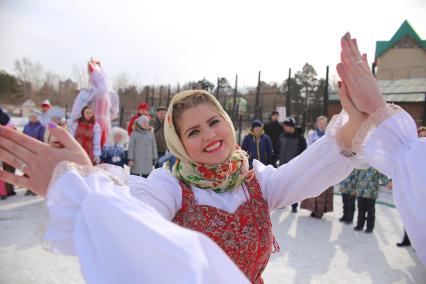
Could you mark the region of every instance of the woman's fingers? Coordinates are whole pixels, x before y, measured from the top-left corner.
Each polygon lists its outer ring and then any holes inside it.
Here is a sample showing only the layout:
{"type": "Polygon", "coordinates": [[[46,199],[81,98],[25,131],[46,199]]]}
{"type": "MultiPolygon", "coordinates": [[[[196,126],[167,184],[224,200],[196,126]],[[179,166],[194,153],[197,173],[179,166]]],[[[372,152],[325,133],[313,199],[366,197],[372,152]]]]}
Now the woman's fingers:
{"type": "Polygon", "coordinates": [[[0,149],[2,149],[8,152],[19,159],[24,161],[28,163],[29,161],[33,161],[37,155],[25,147],[13,141],[6,138],[0,138],[0,149]]]}
{"type": "Polygon", "coordinates": [[[347,88],[344,82],[340,81],[338,83],[339,88],[339,92],[338,92],[341,103],[342,106],[345,111],[350,115],[356,111],[358,111],[355,107],[350,98],[348,92],[347,88]]]}
{"type": "Polygon", "coordinates": [[[48,125],[48,130],[53,136],[57,138],[62,145],[66,148],[73,151],[74,150],[80,150],[82,149],[80,145],[78,143],[65,128],[61,127],[59,127],[55,124],[50,122],[48,125]]]}
{"type": "Polygon", "coordinates": [[[30,174],[31,172],[31,165],[20,158],[1,148],[0,149],[0,161],[6,162],[8,164],[19,170],[24,172],[26,174],[30,174]]]}
{"type": "Polygon", "coordinates": [[[12,129],[2,126],[0,126],[0,139],[2,140],[5,138],[14,142],[15,142],[21,146],[22,146],[34,153],[38,153],[42,148],[48,146],[42,142],[35,139],[29,136],[12,129]]]}
{"type": "Polygon", "coordinates": [[[0,170],[0,180],[2,180],[6,182],[17,186],[26,188],[30,189],[32,188],[30,180],[27,176],[18,176],[14,174],[7,172],[3,170],[0,170]]]}

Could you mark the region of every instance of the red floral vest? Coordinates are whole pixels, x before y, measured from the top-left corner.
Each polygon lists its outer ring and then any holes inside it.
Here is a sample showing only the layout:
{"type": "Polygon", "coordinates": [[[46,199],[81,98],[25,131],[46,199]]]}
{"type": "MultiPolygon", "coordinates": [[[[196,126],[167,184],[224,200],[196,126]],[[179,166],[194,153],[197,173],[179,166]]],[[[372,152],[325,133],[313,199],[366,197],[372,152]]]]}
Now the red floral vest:
{"type": "Polygon", "coordinates": [[[94,123],[85,122],[78,120],[77,122],[78,124],[75,135],[75,137],[78,142],[86,152],[89,156],[92,162],[93,162],[94,158],[94,147],[93,143],[94,131],[94,123]]]}
{"type": "Polygon", "coordinates": [[[273,240],[272,227],[267,204],[263,197],[260,187],[252,171],[249,174],[249,180],[247,184],[250,199],[239,206],[237,210],[232,214],[220,209],[207,205],[196,205],[193,191],[181,181],[182,195],[182,206],[172,221],[183,227],[198,231],[208,236],[218,244],[227,254],[247,277],[253,283],[263,283],[261,275],[267,264],[272,251],[273,240]]]}

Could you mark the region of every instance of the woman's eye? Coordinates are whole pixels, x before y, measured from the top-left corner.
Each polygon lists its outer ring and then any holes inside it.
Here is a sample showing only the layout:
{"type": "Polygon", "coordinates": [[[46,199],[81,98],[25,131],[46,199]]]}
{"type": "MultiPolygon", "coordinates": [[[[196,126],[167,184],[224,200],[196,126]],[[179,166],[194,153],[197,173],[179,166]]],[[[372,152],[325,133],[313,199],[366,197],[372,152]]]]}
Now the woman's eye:
{"type": "Polygon", "coordinates": [[[192,130],[188,135],[188,137],[191,137],[199,133],[199,131],[197,130],[192,130]]]}
{"type": "Polygon", "coordinates": [[[211,126],[217,125],[220,121],[218,119],[214,119],[216,120],[212,120],[210,123],[210,127],[211,126]]]}

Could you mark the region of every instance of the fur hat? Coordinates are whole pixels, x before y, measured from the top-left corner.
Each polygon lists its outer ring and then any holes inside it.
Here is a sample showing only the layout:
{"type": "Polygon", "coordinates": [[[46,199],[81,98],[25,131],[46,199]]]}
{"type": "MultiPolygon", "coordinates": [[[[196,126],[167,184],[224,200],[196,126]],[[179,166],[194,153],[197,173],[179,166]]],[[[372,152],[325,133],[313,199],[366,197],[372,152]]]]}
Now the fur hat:
{"type": "Polygon", "coordinates": [[[118,134],[120,134],[122,138],[121,139],[118,143],[119,144],[123,146],[127,144],[129,139],[129,137],[127,131],[120,127],[113,127],[109,133],[108,138],[108,143],[109,145],[113,145],[115,143],[114,141],[114,137],[118,134]]]}
{"type": "Polygon", "coordinates": [[[292,117],[290,116],[288,117],[284,120],[283,125],[292,126],[290,127],[295,127],[296,125],[296,120],[292,117]]]}

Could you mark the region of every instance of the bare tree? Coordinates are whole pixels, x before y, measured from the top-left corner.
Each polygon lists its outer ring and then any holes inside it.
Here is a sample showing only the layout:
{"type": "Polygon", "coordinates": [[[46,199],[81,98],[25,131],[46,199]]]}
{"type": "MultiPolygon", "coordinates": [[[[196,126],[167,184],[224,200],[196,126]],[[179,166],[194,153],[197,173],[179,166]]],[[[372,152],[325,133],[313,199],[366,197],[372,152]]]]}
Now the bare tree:
{"type": "Polygon", "coordinates": [[[24,58],[15,60],[14,65],[17,77],[23,82],[29,84],[30,91],[38,91],[44,83],[43,78],[43,68],[39,62],[33,62],[28,58],[24,57],[24,58]]]}
{"type": "Polygon", "coordinates": [[[72,73],[74,81],[75,81],[80,89],[83,88],[87,88],[89,83],[89,78],[87,69],[85,66],[81,66],[73,65],[72,69],[72,73]]]}
{"type": "Polygon", "coordinates": [[[137,85],[135,84],[131,84],[130,81],[130,77],[127,72],[122,72],[120,73],[114,77],[113,84],[113,89],[117,91],[121,90],[125,91],[124,90],[132,85],[133,86],[137,85]]]}

